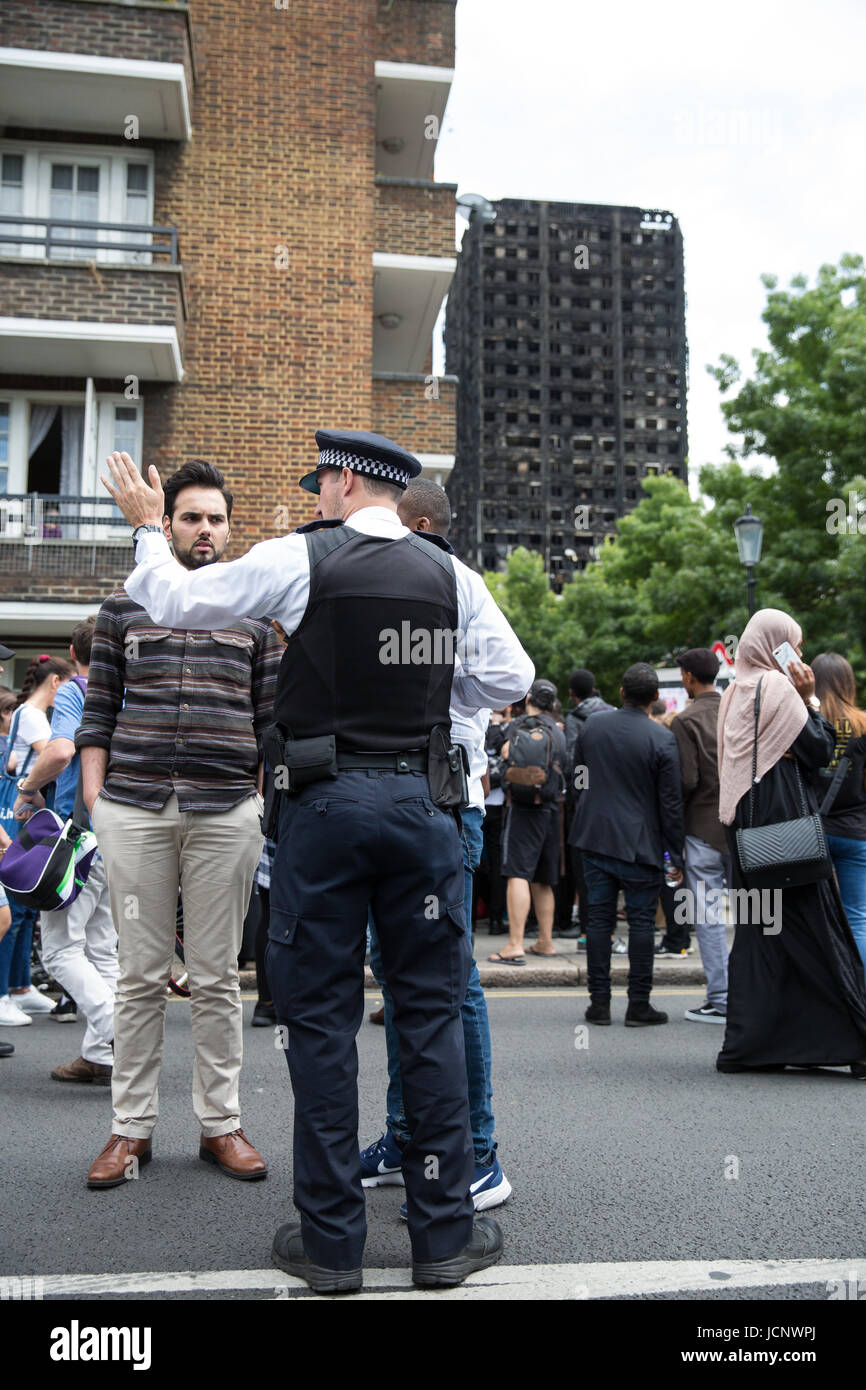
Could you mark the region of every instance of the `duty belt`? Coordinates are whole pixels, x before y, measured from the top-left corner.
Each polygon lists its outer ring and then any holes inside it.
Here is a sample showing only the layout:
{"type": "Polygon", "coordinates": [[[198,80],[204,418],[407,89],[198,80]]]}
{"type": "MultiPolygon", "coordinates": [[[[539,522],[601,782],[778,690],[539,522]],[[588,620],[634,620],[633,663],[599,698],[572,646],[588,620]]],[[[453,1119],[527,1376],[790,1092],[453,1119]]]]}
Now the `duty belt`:
{"type": "Polygon", "coordinates": [[[338,770],[389,770],[397,773],[413,771],[428,772],[428,753],[426,749],[400,752],[337,752],[336,758],[338,770]]]}

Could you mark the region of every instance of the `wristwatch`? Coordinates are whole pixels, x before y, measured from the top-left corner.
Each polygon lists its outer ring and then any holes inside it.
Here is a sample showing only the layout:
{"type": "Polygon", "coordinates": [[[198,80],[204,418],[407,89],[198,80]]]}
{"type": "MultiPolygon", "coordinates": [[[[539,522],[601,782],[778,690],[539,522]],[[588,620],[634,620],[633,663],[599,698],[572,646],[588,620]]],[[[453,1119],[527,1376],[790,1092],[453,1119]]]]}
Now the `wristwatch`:
{"type": "Polygon", "coordinates": [[[133,543],[136,544],[141,534],[145,532],[150,532],[162,534],[162,527],[157,524],[143,524],[135,528],[132,534],[133,543]]]}
{"type": "Polygon", "coordinates": [[[808,703],[813,710],[820,711],[821,703],[817,696],[814,694],[809,697],[808,703]]]}
{"type": "Polygon", "coordinates": [[[30,797],[36,796],[39,792],[35,788],[27,789],[22,785],[27,779],[25,774],[16,782],[16,789],[21,796],[30,797]]]}

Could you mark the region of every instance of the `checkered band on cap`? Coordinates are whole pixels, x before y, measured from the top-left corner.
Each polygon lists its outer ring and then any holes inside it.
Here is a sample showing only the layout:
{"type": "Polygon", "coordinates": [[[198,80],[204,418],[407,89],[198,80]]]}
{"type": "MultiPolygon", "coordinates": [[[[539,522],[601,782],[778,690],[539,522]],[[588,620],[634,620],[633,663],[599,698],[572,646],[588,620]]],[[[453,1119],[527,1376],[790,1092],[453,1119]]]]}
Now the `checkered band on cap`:
{"type": "Polygon", "coordinates": [[[385,480],[405,489],[410,481],[410,475],[407,470],[380,459],[366,459],[342,450],[329,448],[320,451],[317,468],[332,467],[340,468],[347,467],[358,473],[365,474],[385,480]]]}

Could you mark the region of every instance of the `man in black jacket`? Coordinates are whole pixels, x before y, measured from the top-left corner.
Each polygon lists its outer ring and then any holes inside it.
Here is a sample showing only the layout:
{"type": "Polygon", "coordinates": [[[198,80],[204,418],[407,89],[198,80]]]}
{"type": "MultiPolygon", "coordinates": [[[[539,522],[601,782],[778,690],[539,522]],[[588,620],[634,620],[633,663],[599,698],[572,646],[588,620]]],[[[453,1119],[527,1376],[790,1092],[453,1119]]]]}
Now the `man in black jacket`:
{"type": "Polygon", "coordinates": [[[590,1022],[610,1024],[610,948],[620,882],[624,887],[629,928],[629,973],[626,1027],[667,1023],[667,1015],[649,1004],[653,970],[654,922],[666,850],[681,880],[682,873],[683,823],[679,757],[673,733],[648,718],[649,707],[658,697],[658,677],[647,663],[636,663],[625,672],[621,689],[624,709],[594,714],[578,731],[571,766],[571,783],[577,790],[577,807],[568,842],[581,850],[589,900],[588,971],[591,1002],[584,1017],[590,1022]]]}
{"type": "MultiPolygon", "coordinates": [[[[585,937],[588,925],[587,894],[580,852],[571,846],[557,892],[557,936],[567,938],[585,937]],[[572,925],[572,914],[576,892],[578,896],[579,926],[572,925]]],[[[591,715],[614,708],[598,694],[594,675],[589,669],[579,668],[572,671],[569,681],[569,690],[576,704],[564,715],[567,765],[573,764],[573,752],[579,729],[591,715]]],[[[566,824],[570,823],[576,806],[576,793],[569,779],[566,789],[566,824]]]]}

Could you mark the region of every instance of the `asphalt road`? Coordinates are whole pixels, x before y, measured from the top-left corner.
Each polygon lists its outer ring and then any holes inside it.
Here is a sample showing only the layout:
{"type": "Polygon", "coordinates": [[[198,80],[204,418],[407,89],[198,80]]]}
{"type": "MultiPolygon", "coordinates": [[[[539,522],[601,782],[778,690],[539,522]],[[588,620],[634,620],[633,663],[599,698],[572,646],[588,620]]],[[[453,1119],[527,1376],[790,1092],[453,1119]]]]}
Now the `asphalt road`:
{"type": "MultiPolygon", "coordinates": [[[[744,1287],[730,1261],[842,1260],[866,1292],[866,1196],[861,1179],[866,1086],[841,1072],[722,1076],[713,1069],[723,1029],[685,1022],[682,1011],[702,998],[699,991],[657,989],[652,998],[672,1016],[667,1027],[623,1029],[625,997],[615,995],[613,1027],[580,1031],[587,995],[576,989],[488,991],[494,1047],[494,1103],[501,1161],[515,1192],[497,1213],[506,1239],[505,1265],[520,1270],[524,1297],[550,1280],[550,1298],[828,1298],[828,1273],[822,1267],[777,1285],[758,1268],[744,1287]],[[655,1271],[655,1262],[710,1262],[702,1278],[689,1276],[681,1289],[655,1271]]],[[[274,1270],[274,1283],[251,1274],[248,1289],[236,1272],[268,1270],[272,1232],[291,1216],[291,1098],[285,1061],[269,1030],[246,1028],[241,1124],[271,1165],[266,1182],[239,1184],[197,1159],[198,1131],[191,1107],[192,1052],[187,1004],[170,1001],[154,1159],[135,1182],[97,1193],[85,1189],[85,1171],[110,1134],[110,1094],[107,1089],[58,1084],[49,1078],[50,1067],[77,1055],[83,1029],[38,1018],[28,1029],[2,1030],[17,1054],[1,1064],[0,1275],[116,1275],[133,1272],[212,1271],[215,1286],[196,1297],[283,1297],[297,1287],[274,1270]]],[[[367,1193],[369,1233],[364,1266],[371,1272],[407,1270],[409,1235],[398,1214],[403,1189],[385,1188],[367,1193]]],[[[361,1141],[374,1140],[384,1125],[384,1031],[365,1022],[359,1034],[361,1141]]],[[[127,1288],[129,1298],[191,1296],[165,1278],[146,1289],[127,1288]]]]}

